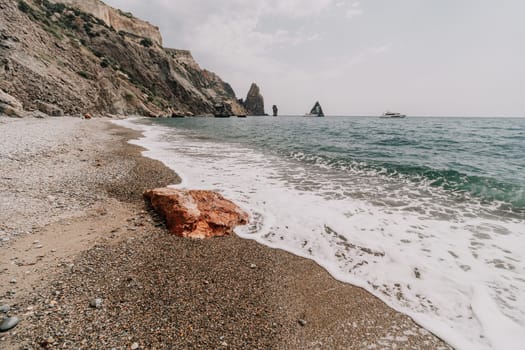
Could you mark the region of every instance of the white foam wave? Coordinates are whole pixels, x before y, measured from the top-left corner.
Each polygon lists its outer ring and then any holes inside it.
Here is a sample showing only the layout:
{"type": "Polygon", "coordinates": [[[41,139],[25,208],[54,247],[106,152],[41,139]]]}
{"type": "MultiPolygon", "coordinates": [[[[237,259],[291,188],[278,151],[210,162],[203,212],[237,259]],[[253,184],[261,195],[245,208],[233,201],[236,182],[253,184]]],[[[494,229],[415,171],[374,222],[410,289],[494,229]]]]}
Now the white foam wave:
{"type": "Polygon", "coordinates": [[[237,231],[240,236],[314,260],[329,271],[337,279],[365,288],[394,308],[411,316],[414,320],[458,349],[521,349],[525,343],[525,226],[523,220],[475,214],[483,209],[479,203],[471,207],[446,202],[445,193],[429,194],[425,200],[421,189],[414,190],[407,184],[397,189],[360,176],[343,176],[304,166],[240,146],[193,139],[180,130],[165,127],[141,125],[123,120],[119,124],[144,130],[144,138],[136,143],[146,148],[145,155],[163,162],[179,174],[184,182],[176,187],[217,190],[249,211],[253,221],[237,231]],[[378,204],[375,198],[382,197],[391,199],[378,204]],[[354,195],[359,189],[361,196],[354,195]]]}

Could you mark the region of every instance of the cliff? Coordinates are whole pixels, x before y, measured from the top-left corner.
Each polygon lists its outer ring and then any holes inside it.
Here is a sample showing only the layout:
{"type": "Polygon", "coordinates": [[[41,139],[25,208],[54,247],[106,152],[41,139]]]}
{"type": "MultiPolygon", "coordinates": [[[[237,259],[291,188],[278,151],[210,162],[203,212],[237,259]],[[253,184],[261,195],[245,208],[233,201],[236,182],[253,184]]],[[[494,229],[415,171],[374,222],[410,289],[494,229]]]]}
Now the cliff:
{"type": "Polygon", "coordinates": [[[76,8],[95,17],[103,21],[108,25],[118,31],[124,31],[142,37],[149,38],[158,45],[162,46],[162,38],[158,27],[154,26],[147,22],[134,17],[131,13],[124,12],[113,8],[105,4],[99,0],[51,0],[50,3],[61,3],[73,8],[76,8]]]}
{"type": "Polygon", "coordinates": [[[260,88],[254,83],[253,83],[250,88],[245,101],[244,102],[244,106],[247,111],[250,115],[259,116],[265,116],[264,103],[264,99],[260,92],[260,88]]]}
{"type": "Polygon", "coordinates": [[[22,1],[10,0],[0,0],[0,91],[14,100],[9,106],[22,105],[25,110],[39,110],[48,114],[50,110],[57,114],[135,114],[153,116],[186,115],[202,115],[213,114],[215,103],[227,103],[240,115],[245,109],[239,104],[232,87],[215,74],[201,68],[188,51],[162,48],[162,39],[157,28],[128,14],[112,8],[97,0],[63,0],[52,2],[45,0],[22,1]]]}

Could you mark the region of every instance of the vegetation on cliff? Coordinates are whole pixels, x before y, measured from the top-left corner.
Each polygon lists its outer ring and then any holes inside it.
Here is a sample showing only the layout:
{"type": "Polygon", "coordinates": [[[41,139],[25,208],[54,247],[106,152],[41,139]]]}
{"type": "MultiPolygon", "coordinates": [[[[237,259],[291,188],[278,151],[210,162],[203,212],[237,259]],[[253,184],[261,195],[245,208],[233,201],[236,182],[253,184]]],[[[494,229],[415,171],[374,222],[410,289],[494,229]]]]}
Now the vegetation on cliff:
{"type": "MultiPolygon", "coordinates": [[[[61,109],[67,114],[136,114],[154,116],[168,116],[174,114],[195,115],[212,114],[216,102],[230,104],[234,110],[242,110],[236,99],[233,89],[216,75],[199,67],[188,51],[164,49],[154,39],[123,30],[117,31],[98,17],[62,3],[45,0],[11,0],[0,2],[0,89],[19,100],[27,110],[36,110],[41,103],[51,104],[61,109]]],[[[133,20],[134,16],[126,16],[126,19],[133,20]]]]}

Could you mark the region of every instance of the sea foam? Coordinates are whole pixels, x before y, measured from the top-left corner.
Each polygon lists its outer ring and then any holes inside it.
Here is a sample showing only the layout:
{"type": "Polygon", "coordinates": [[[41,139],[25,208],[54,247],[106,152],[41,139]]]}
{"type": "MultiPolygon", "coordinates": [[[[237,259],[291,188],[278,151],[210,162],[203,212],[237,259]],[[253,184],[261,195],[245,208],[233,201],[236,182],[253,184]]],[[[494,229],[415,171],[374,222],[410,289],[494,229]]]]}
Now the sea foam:
{"type": "Polygon", "coordinates": [[[184,181],[176,187],[217,190],[247,210],[251,216],[250,224],[237,230],[239,236],[257,241],[268,246],[285,250],[316,261],[339,280],[365,288],[395,309],[406,314],[457,349],[522,349],[525,342],[525,222],[519,218],[494,216],[490,205],[476,202],[457,204],[445,192],[430,188],[425,190],[408,182],[392,185],[379,180],[383,174],[364,174],[347,169],[334,171],[322,164],[307,165],[238,145],[196,138],[179,129],[128,121],[117,122],[122,125],[143,131],[144,137],[134,142],[146,148],[144,155],[161,161],[178,173],[184,181]]]}

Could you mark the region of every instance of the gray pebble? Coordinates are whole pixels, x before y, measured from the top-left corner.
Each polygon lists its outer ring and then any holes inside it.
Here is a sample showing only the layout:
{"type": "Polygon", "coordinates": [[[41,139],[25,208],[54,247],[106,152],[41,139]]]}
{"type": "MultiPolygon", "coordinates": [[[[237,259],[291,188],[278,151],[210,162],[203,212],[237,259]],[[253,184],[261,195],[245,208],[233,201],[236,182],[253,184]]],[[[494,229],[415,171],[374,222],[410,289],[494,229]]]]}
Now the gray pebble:
{"type": "Polygon", "coordinates": [[[306,327],[307,321],[303,319],[299,319],[298,322],[300,325],[304,327],[305,325],[306,327]]]}
{"type": "Polygon", "coordinates": [[[100,309],[102,306],[102,299],[98,298],[94,298],[96,299],[91,300],[89,304],[91,308],[100,309]]]}
{"type": "Polygon", "coordinates": [[[139,348],[139,344],[136,342],[131,345],[131,350],[135,350],[139,348]]]}
{"type": "Polygon", "coordinates": [[[0,332],[6,332],[10,330],[16,326],[19,322],[19,319],[16,317],[11,317],[4,319],[0,325],[0,332]]]}
{"type": "Polygon", "coordinates": [[[0,313],[8,313],[10,311],[11,307],[9,305],[5,304],[5,305],[0,306],[0,313]]]}

